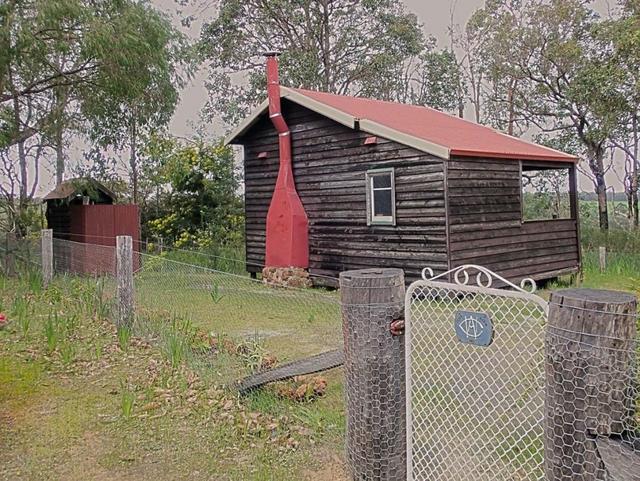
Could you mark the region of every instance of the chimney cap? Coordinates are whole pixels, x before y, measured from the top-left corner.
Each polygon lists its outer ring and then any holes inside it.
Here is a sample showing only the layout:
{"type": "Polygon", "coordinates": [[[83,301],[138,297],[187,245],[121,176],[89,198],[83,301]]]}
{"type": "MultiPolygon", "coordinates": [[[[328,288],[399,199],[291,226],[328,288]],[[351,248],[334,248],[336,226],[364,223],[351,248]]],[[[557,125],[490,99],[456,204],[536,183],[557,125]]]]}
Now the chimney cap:
{"type": "Polygon", "coordinates": [[[276,57],[280,55],[282,53],[279,51],[274,50],[272,51],[267,51],[263,53],[263,56],[266,57],[276,57]]]}

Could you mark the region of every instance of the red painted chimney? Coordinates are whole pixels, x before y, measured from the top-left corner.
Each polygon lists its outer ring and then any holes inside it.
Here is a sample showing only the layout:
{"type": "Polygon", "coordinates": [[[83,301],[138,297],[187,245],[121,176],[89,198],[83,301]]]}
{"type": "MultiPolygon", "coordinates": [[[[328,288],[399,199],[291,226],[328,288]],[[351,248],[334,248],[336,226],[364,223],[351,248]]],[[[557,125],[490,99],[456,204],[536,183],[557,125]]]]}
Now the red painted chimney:
{"type": "Polygon", "coordinates": [[[280,91],[277,53],[270,52],[265,54],[266,58],[267,89],[269,102],[269,111],[270,119],[279,135],[279,170],[275,188],[268,211],[266,225],[266,252],[265,263],[266,267],[287,267],[308,268],[308,219],[301,201],[296,190],[292,168],[291,137],[289,129],[281,113],[280,91]]]}

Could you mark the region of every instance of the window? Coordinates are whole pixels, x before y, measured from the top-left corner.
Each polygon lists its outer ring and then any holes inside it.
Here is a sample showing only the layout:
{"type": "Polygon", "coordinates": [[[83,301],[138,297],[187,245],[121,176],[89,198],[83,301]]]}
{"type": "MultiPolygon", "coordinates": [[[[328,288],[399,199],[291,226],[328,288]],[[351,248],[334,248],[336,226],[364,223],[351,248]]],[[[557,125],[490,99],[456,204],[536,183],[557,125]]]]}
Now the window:
{"type": "Polygon", "coordinates": [[[395,225],[395,196],[394,173],[393,169],[381,169],[377,170],[368,171],[366,175],[367,185],[367,199],[368,225],[395,225]]]}
{"type": "Polygon", "coordinates": [[[543,166],[545,165],[523,163],[521,180],[522,188],[522,218],[524,222],[529,221],[568,219],[572,218],[571,174],[570,167],[543,166]]]}

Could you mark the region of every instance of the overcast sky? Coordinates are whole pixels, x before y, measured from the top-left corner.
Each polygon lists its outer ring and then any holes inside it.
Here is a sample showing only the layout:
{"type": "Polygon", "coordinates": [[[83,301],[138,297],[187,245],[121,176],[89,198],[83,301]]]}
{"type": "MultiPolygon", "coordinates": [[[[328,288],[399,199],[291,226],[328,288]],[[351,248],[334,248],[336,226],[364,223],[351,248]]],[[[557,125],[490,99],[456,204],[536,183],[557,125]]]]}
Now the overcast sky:
{"type": "MultiPolygon", "coordinates": [[[[433,35],[438,41],[438,46],[443,47],[449,45],[448,29],[453,15],[454,24],[464,25],[474,11],[484,5],[484,0],[404,0],[406,7],[417,15],[424,28],[425,33],[433,35]]],[[[195,128],[200,121],[199,115],[200,111],[207,99],[207,94],[204,85],[206,74],[203,68],[196,76],[191,83],[181,93],[180,102],[170,125],[171,134],[182,137],[189,137],[193,135],[195,128]]],[[[203,23],[212,19],[216,15],[215,8],[211,7],[199,13],[195,22],[186,31],[181,27],[185,32],[194,39],[198,37],[203,23]]],[[[180,16],[176,14],[177,4],[174,0],[152,0],[156,7],[170,15],[174,18],[176,25],[179,25],[180,16]]],[[[227,127],[218,122],[208,126],[204,129],[210,133],[212,138],[223,135],[227,127]]],[[[608,184],[615,187],[616,192],[620,192],[622,188],[621,183],[615,173],[611,172],[607,175],[608,184]]],[[[76,143],[70,153],[70,159],[77,160],[82,158],[81,151],[85,146],[76,143]]],[[[609,5],[607,0],[598,0],[593,4],[601,14],[606,15],[609,5]]],[[[592,183],[582,175],[579,183],[581,190],[593,191],[592,183]]],[[[45,181],[40,190],[45,193],[51,186],[52,180],[50,176],[46,174],[42,177],[50,182],[45,181]]],[[[201,5],[212,0],[197,0],[201,5]]],[[[609,0],[614,4],[615,0],[609,0]]]]}
{"type": "MultiPolygon", "coordinates": [[[[433,35],[441,48],[449,45],[449,37],[448,33],[452,14],[454,23],[459,26],[464,25],[475,10],[483,6],[485,0],[404,0],[407,9],[415,13],[423,25],[425,33],[433,35]]],[[[203,70],[196,76],[191,85],[185,88],[181,96],[181,100],[170,127],[172,134],[188,137],[193,134],[194,126],[199,120],[199,112],[207,98],[204,82],[206,74],[203,70]]],[[[194,38],[198,36],[202,23],[214,17],[215,9],[210,7],[210,12],[206,11],[198,15],[198,19],[186,33],[194,38]]],[[[175,4],[172,0],[154,0],[155,4],[161,9],[168,13],[175,14],[175,4]]],[[[599,0],[594,2],[594,6],[602,15],[606,15],[610,4],[615,6],[615,0],[599,0]]],[[[621,191],[622,186],[616,174],[611,171],[607,177],[608,183],[615,188],[617,192],[621,191]]],[[[215,123],[207,127],[214,137],[223,134],[226,127],[219,123],[215,123]]],[[[592,191],[592,183],[582,175],[579,183],[581,190],[592,191]]]]}

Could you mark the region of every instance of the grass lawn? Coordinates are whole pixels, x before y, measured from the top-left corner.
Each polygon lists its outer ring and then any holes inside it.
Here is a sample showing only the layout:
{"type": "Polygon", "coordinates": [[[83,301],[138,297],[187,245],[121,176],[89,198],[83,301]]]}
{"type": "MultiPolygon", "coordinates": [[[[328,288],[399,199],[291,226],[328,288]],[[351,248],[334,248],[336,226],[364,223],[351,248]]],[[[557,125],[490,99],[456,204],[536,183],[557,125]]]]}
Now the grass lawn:
{"type": "MultiPolygon", "coordinates": [[[[0,480],[244,480],[345,480],[343,448],[344,426],[343,377],[340,368],[320,375],[326,386],[316,391],[316,380],[308,378],[270,386],[243,398],[228,388],[229,383],[261,366],[289,360],[339,347],[342,339],[337,293],[322,290],[294,291],[269,288],[246,277],[193,268],[175,261],[146,262],[135,279],[138,314],[134,330],[116,330],[111,321],[112,282],[59,276],[45,291],[38,275],[28,272],[17,278],[0,278],[0,311],[9,314],[10,324],[0,332],[0,447],[3,457],[0,480]]],[[[640,255],[611,256],[607,273],[597,272],[597,252],[585,253],[582,286],[630,290],[639,290],[640,255]]],[[[540,292],[546,297],[548,290],[568,285],[562,279],[540,292]]]]}
{"type": "Polygon", "coordinates": [[[345,479],[342,452],[344,418],[340,370],[324,375],[328,386],[319,398],[312,392],[297,401],[282,394],[290,384],[298,387],[302,381],[286,383],[240,398],[220,380],[248,373],[252,353],[259,356],[268,350],[259,343],[231,336],[238,331],[230,324],[227,336],[216,335],[215,339],[234,348],[205,349],[212,337],[196,325],[171,318],[165,329],[151,323],[160,311],[146,310],[147,322],[141,336],[118,333],[109,320],[94,281],[65,278],[57,279],[47,290],[42,290],[35,276],[22,276],[21,280],[0,278],[0,311],[9,313],[11,323],[0,332],[0,443],[3,458],[0,480],[154,480],[207,479],[234,480],[345,479]],[[241,344],[246,350],[239,355],[236,351],[241,344]]]}

